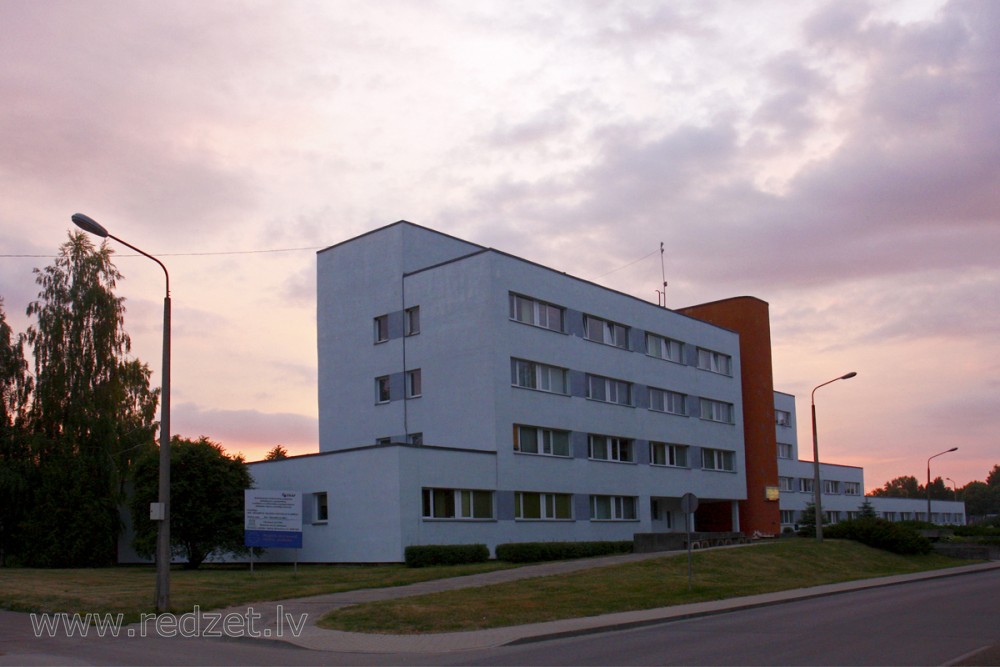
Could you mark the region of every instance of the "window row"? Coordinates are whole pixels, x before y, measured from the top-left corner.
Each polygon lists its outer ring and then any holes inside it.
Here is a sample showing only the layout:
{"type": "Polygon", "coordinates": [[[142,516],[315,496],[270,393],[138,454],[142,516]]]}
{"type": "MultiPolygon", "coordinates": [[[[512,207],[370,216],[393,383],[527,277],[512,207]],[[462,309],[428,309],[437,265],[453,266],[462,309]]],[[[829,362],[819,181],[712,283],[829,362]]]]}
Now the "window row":
{"type": "MultiPolygon", "coordinates": [[[[827,495],[861,495],[861,483],[857,482],[845,482],[834,480],[822,480],[823,484],[823,493],[827,495]]],[[[813,493],[815,487],[813,478],[798,478],[797,488],[799,492],[806,493],[813,493]]],[[[796,485],[795,478],[787,477],[779,477],[779,489],[782,491],[793,491],[796,485]]]]}
{"type": "MultiPolygon", "coordinates": [[[[415,433],[410,433],[405,436],[405,442],[410,445],[421,446],[424,444],[423,432],[413,432],[415,433]]],[[[393,441],[391,437],[381,437],[376,439],[376,445],[383,446],[391,445],[393,441]]]]}
{"type": "MultiPolygon", "coordinates": [[[[422,493],[422,517],[426,519],[491,520],[496,518],[494,491],[438,488],[423,488],[422,493]]],[[[514,518],[518,520],[574,520],[573,493],[514,492],[514,518]]],[[[590,521],[637,521],[637,498],[633,496],[599,495],[589,495],[590,521]]]]}
{"type": "MultiPolygon", "coordinates": [[[[567,458],[571,456],[570,431],[522,425],[513,426],[513,447],[515,452],[567,458]]],[[[636,440],[629,438],[596,434],[587,434],[587,456],[591,460],[631,463],[637,462],[636,440]]],[[[688,468],[689,464],[689,446],[652,441],[648,443],[648,461],[652,465],[688,468]]],[[[701,447],[701,468],[708,470],[735,471],[735,451],[701,447]]]]}
{"type": "MultiPolygon", "coordinates": [[[[420,312],[419,305],[403,310],[403,336],[411,336],[420,333],[420,312]]],[[[388,341],[391,337],[390,328],[390,314],[384,314],[374,318],[373,324],[374,334],[374,341],[376,344],[388,341]]]]}
{"type": "MultiPolygon", "coordinates": [[[[570,395],[569,369],[523,359],[511,358],[511,382],[513,386],[563,395],[570,395]]],[[[585,374],[586,386],[584,395],[588,399],[632,407],[636,404],[633,383],[613,378],[592,374],[585,374]]],[[[650,410],[680,415],[688,415],[688,396],[682,393],[648,386],[648,406],[650,410]]],[[[699,397],[700,418],[733,425],[735,417],[733,403],[699,397]]]]}
{"type": "MultiPolygon", "coordinates": [[[[403,381],[403,389],[407,399],[420,397],[422,394],[422,372],[420,368],[404,372],[403,381]]],[[[375,377],[375,402],[379,404],[383,403],[387,403],[398,397],[393,397],[393,391],[391,377],[390,375],[375,377]]]]}
{"type": "MultiPolygon", "coordinates": [[[[511,320],[566,334],[566,311],[564,307],[515,293],[509,293],[509,316],[511,320]]],[[[632,350],[630,326],[585,313],[583,317],[583,336],[588,340],[626,350],[632,350]]],[[[684,342],[645,331],[645,351],[647,355],[678,363],[684,363],[684,342]]],[[[732,356],[698,346],[696,364],[697,368],[725,375],[732,376],[732,356]]]]}

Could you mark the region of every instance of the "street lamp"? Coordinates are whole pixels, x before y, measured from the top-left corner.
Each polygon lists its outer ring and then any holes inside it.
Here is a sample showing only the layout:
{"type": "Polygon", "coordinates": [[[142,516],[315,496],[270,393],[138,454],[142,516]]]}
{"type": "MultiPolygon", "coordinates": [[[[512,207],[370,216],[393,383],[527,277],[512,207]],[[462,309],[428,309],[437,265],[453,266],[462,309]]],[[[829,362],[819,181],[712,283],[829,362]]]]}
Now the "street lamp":
{"type": "Polygon", "coordinates": [[[169,274],[163,263],[155,257],[119,238],[112,235],[101,225],[90,217],[80,213],[76,213],[71,216],[72,221],[80,228],[87,232],[103,238],[111,238],[157,263],[162,268],[166,278],[166,290],[164,299],[161,404],[160,455],[159,465],[158,518],[159,516],[156,555],[156,578],[155,603],[158,611],[164,612],[169,610],[169,571],[171,559],[170,536],[170,360],[171,305],[169,281],[169,274]]]}
{"type": "Polygon", "coordinates": [[[951,482],[951,483],[953,487],[953,496],[955,501],[957,501],[957,485],[953,479],[946,477],[945,480],[951,482]]]}
{"type": "Polygon", "coordinates": [[[849,379],[854,377],[858,374],[853,371],[817,386],[812,390],[811,399],[811,408],[813,443],[814,465],[814,499],[815,521],[816,526],[815,533],[817,541],[822,542],[823,539],[821,494],[822,492],[820,478],[820,463],[818,449],[818,442],[815,401],[815,393],[817,389],[836,381],[849,379]]]}
{"type": "Polygon", "coordinates": [[[932,459],[945,454],[959,450],[957,446],[929,457],[927,461],[927,484],[926,488],[927,498],[927,522],[931,524],[931,490],[930,486],[931,482],[930,471],[930,462],[932,459]]]}

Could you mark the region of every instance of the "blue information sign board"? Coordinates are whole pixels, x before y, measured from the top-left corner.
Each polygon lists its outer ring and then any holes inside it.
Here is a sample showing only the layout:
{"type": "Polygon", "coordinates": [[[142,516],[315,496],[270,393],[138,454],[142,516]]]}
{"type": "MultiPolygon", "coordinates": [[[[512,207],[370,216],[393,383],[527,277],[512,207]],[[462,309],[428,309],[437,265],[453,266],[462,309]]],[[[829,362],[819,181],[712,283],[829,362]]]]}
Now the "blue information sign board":
{"type": "Polygon", "coordinates": [[[245,491],[245,546],[251,547],[302,549],[302,513],[301,494],[296,491],[280,491],[249,489],[245,491]]]}

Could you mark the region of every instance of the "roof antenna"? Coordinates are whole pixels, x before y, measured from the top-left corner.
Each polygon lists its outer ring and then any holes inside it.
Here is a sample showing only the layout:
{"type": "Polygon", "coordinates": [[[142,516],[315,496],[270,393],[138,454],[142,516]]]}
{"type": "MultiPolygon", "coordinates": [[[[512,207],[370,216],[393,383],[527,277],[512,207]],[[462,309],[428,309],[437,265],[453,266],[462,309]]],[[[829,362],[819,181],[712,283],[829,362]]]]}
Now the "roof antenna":
{"type": "Polygon", "coordinates": [[[656,290],[658,294],[658,303],[661,307],[666,308],[666,289],[668,285],[665,277],[664,258],[664,244],[661,240],[660,245],[661,271],[663,290],[656,290]]]}

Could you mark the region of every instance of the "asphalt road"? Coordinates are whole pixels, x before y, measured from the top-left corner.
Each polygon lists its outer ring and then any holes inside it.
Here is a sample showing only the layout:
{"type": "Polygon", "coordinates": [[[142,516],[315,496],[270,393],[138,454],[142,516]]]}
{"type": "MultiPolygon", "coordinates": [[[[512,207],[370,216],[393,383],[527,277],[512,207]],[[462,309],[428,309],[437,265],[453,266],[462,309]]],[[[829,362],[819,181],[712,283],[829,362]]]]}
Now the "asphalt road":
{"type": "Polygon", "coordinates": [[[489,650],[415,655],[317,652],[263,640],[165,639],[35,638],[26,615],[0,611],[0,665],[206,664],[211,665],[259,664],[264,665],[610,665],[913,665],[1000,664],[1000,569],[985,572],[824,597],[629,630],[585,635],[489,650]]]}

